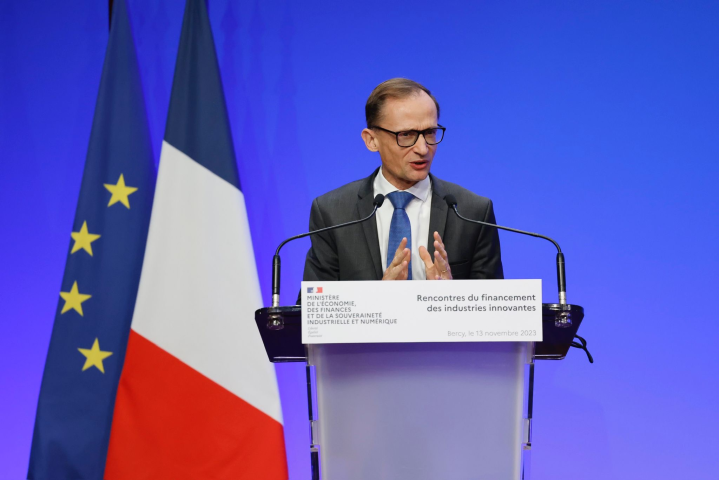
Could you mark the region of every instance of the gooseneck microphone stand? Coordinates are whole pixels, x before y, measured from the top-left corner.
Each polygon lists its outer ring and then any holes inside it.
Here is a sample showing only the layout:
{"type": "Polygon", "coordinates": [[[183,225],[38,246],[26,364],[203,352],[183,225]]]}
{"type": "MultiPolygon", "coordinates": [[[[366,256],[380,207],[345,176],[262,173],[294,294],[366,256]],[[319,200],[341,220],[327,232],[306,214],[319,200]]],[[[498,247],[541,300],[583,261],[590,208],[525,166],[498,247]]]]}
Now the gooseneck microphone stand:
{"type": "Polygon", "coordinates": [[[373,203],[374,208],[370,214],[364,218],[316,230],[291,237],[283,241],[277,248],[272,260],[272,305],[268,317],[268,327],[272,329],[281,329],[283,326],[280,302],[281,264],[280,251],[284,245],[291,241],[320,233],[361,223],[366,221],[372,218],[383,204],[385,199],[384,195],[380,194],[375,196],[373,203]]]}
{"type": "Polygon", "coordinates": [[[550,237],[535,233],[498,225],[482,221],[467,218],[461,215],[458,211],[456,198],[452,194],[448,194],[444,198],[447,204],[461,220],[512,232],[540,238],[550,241],[557,249],[556,261],[558,292],[560,310],[556,320],[557,326],[567,326],[571,325],[571,318],[569,313],[571,309],[567,303],[566,292],[565,258],[558,243],[550,237]]]}

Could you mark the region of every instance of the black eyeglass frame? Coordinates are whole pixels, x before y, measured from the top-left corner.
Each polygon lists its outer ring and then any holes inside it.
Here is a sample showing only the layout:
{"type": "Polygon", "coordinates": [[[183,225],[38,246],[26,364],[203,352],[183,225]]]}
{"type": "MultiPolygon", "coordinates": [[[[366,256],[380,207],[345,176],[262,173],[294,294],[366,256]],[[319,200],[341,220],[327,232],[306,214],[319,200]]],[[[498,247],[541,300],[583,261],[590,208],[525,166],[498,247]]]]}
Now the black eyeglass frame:
{"type": "Polygon", "coordinates": [[[420,135],[423,136],[427,145],[435,145],[439,144],[443,140],[446,129],[447,128],[440,125],[436,127],[432,127],[421,131],[417,130],[406,130],[398,132],[395,132],[376,125],[369,128],[375,128],[386,132],[395,135],[398,146],[405,148],[410,148],[414,146],[418,140],[420,135]],[[399,134],[407,132],[416,132],[417,136],[413,144],[409,145],[401,145],[399,142],[399,134]],[[442,130],[442,137],[438,142],[434,143],[427,142],[425,133],[431,130],[442,130]]]}

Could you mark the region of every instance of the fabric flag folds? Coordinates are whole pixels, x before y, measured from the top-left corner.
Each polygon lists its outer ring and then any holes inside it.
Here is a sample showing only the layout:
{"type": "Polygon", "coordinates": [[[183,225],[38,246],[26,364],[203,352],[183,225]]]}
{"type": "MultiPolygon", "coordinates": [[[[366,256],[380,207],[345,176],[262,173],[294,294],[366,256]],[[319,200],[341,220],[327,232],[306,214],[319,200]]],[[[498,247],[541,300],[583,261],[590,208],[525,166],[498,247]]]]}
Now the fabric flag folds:
{"type": "Polygon", "coordinates": [[[106,480],[177,479],[287,479],[281,410],[274,371],[265,354],[252,314],[262,304],[244,199],[240,185],[212,33],[204,0],[188,0],[186,5],[142,275],[127,350],[125,365],[118,390],[105,475],[106,480]]]}
{"type": "Polygon", "coordinates": [[[56,314],[42,381],[33,436],[28,478],[35,480],[64,479],[101,480],[104,473],[116,391],[120,376],[141,273],[155,185],[155,169],[134,43],[124,0],[114,1],[114,9],[79,198],[76,210],[56,314]]]}

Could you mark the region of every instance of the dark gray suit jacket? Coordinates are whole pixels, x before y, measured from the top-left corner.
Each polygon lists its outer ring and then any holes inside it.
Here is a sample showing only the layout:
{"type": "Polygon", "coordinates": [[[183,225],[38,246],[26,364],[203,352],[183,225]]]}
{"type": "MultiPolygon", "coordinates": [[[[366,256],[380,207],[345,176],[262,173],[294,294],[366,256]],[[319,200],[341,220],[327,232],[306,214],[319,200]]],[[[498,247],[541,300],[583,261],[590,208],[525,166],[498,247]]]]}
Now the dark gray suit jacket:
{"type": "MultiPolygon", "coordinates": [[[[465,217],[496,224],[491,200],[477,195],[455,184],[443,181],[430,174],[432,185],[432,194],[428,246],[429,254],[434,255],[433,232],[438,231],[447,249],[452,274],[454,279],[502,279],[503,275],[498,234],[495,228],[485,227],[460,220],[449,208],[444,199],[445,195],[452,194],[457,198],[459,212],[465,217]]],[[[385,269],[381,264],[381,257],[376,222],[374,218],[362,223],[312,236],[312,245],[307,254],[304,275],[304,281],[365,280],[381,280],[385,269]]],[[[379,169],[367,178],[350,183],[315,199],[312,204],[309,227],[311,231],[366,217],[373,209],[373,183],[379,169]]]]}

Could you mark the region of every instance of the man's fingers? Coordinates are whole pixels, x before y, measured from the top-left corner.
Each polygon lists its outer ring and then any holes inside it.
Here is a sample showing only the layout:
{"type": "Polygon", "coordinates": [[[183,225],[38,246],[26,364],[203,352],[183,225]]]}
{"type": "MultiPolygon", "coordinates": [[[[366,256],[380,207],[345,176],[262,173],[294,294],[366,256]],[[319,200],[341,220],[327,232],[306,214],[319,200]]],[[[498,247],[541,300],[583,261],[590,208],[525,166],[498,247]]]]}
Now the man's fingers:
{"type": "Polygon", "coordinates": [[[449,268],[447,263],[439,251],[440,250],[436,250],[435,253],[435,265],[437,268],[440,274],[447,272],[449,268]]]}
{"type": "MultiPolygon", "coordinates": [[[[441,245],[436,241],[434,242],[435,250],[435,257],[434,261],[426,248],[422,247],[419,248],[421,258],[425,264],[426,278],[428,280],[438,280],[451,278],[451,274],[446,273],[448,269],[448,262],[445,261],[440,249],[441,245]]],[[[435,237],[438,235],[435,231],[435,237]]]]}
{"type": "Polygon", "coordinates": [[[401,263],[393,267],[390,267],[391,271],[389,276],[385,279],[392,280],[406,280],[408,277],[408,261],[402,261],[401,263]]]}
{"type": "Polygon", "coordinates": [[[427,271],[428,270],[433,266],[433,261],[431,256],[428,251],[424,246],[420,246],[419,249],[419,253],[420,257],[424,263],[427,271]]]}
{"type": "Polygon", "coordinates": [[[435,240],[434,244],[435,248],[435,264],[442,279],[452,279],[453,277],[450,268],[448,254],[444,244],[438,232],[434,232],[434,236],[435,240]]]}
{"type": "Polygon", "coordinates": [[[444,245],[442,240],[441,237],[438,232],[435,231],[434,234],[434,238],[437,243],[438,241],[440,245],[444,248],[444,245]]]}
{"type": "Polygon", "coordinates": [[[435,267],[437,268],[438,272],[442,279],[447,280],[453,279],[449,264],[444,259],[441,254],[437,251],[435,251],[435,267]]]}
{"type": "Polygon", "coordinates": [[[408,267],[409,263],[407,261],[403,261],[401,265],[398,267],[400,267],[400,271],[397,277],[398,280],[407,280],[408,276],[408,267]]]}
{"type": "Polygon", "coordinates": [[[436,250],[439,250],[443,257],[446,262],[449,262],[448,257],[448,255],[444,244],[438,232],[434,232],[434,236],[435,240],[434,244],[436,250]]]}
{"type": "Polygon", "coordinates": [[[389,267],[400,265],[398,264],[405,260],[406,254],[410,250],[406,248],[407,242],[407,238],[403,238],[395,252],[393,259],[389,267]]]}
{"type": "Polygon", "coordinates": [[[435,251],[439,253],[441,255],[445,262],[448,262],[448,255],[443,245],[440,242],[434,241],[435,251]]]}
{"type": "Polygon", "coordinates": [[[395,265],[394,262],[387,268],[384,275],[382,280],[406,280],[408,276],[409,254],[409,249],[405,249],[403,253],[405,258],[395,265]]]}
{"type": "Polygon", "coordinates": [[[403,237],[403,238],[397,248],[396,253],[400,253],[404,251],[407,245],[408,241],[406,237],[403,237]]]}
{"type": "Polygon", "coordinates": [[[393,259],[386,271],[383,280],[403,280],[408,278],[408,267],[411,257],[411,252],[406,246],[408,242],[405,236],[400,243],[396,251],[393,259]]]}

